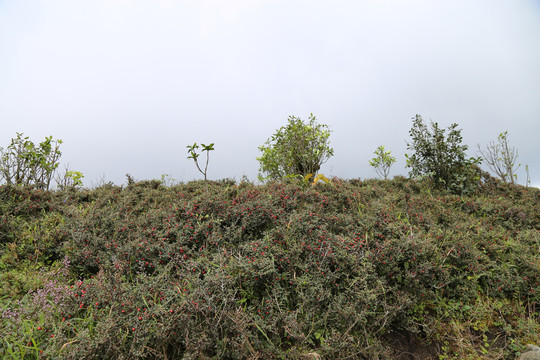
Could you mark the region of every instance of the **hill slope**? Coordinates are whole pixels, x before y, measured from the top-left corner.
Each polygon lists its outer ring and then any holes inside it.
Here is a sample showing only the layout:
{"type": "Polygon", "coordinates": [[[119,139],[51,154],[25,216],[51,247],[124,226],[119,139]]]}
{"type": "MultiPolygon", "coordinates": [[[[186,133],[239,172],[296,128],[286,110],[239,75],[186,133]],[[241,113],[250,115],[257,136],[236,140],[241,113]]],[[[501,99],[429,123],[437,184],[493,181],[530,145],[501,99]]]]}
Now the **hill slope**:
{"type": "Polygon", "coordinates": [[[426,184],[398,177],[391,181],[334,179],[333,183],[307,187],[277,182],[262,186],[225,180],[217,182],[194,182],[167,188],[154,181],[144,181],[124,188],[110,184],[91,190],[49,192],[0,186],[0,268],[0,327],[4,337],[0,347],[2,358],[111,358],[226,359],[259,358],[308,359],[329,358],[402,359],[513,359],[528,342],[540,343],[538,310],[540,273],[540,190],[489,184],[474,196],[462,197],[435,192],[426,184]]]}

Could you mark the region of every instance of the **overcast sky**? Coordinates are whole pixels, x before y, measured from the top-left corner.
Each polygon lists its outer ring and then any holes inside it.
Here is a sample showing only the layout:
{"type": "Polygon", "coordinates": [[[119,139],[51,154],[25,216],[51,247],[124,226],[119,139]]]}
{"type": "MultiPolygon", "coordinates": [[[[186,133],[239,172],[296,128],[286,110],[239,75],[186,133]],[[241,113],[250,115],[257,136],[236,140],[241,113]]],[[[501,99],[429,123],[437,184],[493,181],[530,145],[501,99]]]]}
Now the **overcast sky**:
{"type": "Polygon", "coordinates": [[[446,127],[457,122],[470,155],[477,155],[477,144],[486,145],[507,129],[510,141],[519,151],[518,182],[525,184],[525,164],[529,165],[532,184],[540,187],[540,0],[349,0],[0,0],[0,146],[5,148],[20,131],[37,143],[50,135],[63,141],[61,163],[83,172],[86,187],[104,180],[125,185],[127,172],[137,180],[159,178],[165,173],[181,181],[203,178],[192,161],[187,159],[187,144],[215,142],[208,169],[209,179],[231,178],[257,180],[259,148],[292,114],[306,120],[311,112],[332,130],[330,141],[336,155],[321,167],[321,173],[348,179],[377,177],[369,163],[377,146],[384,145],[398,159],[390,175],[409,174],[405,166],[406,143],[415,113],[446,127]]]}

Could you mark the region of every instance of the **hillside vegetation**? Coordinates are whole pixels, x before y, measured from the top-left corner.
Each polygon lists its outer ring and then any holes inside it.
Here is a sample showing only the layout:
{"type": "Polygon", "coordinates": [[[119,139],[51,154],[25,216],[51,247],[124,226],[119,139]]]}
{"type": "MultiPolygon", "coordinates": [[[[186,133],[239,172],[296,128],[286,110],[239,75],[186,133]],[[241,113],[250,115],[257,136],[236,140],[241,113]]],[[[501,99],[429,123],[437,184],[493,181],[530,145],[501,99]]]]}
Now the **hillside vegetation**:
{"type": "Polygon", "coordinates": [[[342,180],[335,177],[330,184],[311,186],[293,182],[273,182],[263,185],[229,180],[187,183],[165,188],[159,181],[136,182],[124,187],[108,184],[92,189],[52,191],[0,185],[0,357],[6,359],[346,359],[516,359],[527,343],[540,343],[540,190],[486,180],[472,195],[460,196],[434,189],[430,183],[397,177],[392,180],[342,180]]]}

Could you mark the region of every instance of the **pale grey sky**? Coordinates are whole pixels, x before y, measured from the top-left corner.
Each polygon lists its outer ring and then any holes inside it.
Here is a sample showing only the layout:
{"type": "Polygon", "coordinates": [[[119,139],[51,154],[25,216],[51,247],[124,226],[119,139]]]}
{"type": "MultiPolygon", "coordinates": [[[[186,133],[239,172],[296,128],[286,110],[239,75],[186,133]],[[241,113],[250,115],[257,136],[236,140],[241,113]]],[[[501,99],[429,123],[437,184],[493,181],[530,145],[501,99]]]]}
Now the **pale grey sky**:
{"type": "Polygon", "coordinates": [[[330,140],[336,154],[320,169],[323,174],[347,178],[376,178],[368,163],[378,145],[385,145],[398,160],[390,175],[408,175],[404,156],[413,118],[417,113],[446,127],[457,121],[470,155],[477,155],[476,146],[496,139],[498,134],[508,129],[510,142],[519,149],[519,182],[525,184],[524,164],[529,165],[532,184],[540,185],[540,0],[332,0],[0,0],[0,146],[6,147],[18,131],[38,142],[50,135],[64,140],[62,162],[84,173],[87,187],[103,178],[123,185],[127,172],[137,179],[160,178],[165,172],[182,181],[203,178],[187,155],[187,144],[215,142],[208,169],[209,179],[257,177],[259,148],[292,114],[306,120],[311,112],[333,131],[330,140]]]}

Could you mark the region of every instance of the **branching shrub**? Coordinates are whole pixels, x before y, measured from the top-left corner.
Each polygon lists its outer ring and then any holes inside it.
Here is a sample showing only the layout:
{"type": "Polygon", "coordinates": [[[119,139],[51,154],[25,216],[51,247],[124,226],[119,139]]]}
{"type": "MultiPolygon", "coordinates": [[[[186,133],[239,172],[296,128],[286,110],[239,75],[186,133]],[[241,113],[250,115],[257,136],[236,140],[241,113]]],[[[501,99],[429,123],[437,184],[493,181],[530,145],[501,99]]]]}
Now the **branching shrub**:
{"type": "Polygon", "coordinates": [[[327,125],[317,124],[315,116],[311,114],[308,122],[304,122],[299,118],[294,116],[290,116],[287,125],[280,128],[264,145],[258,148],[263,154],[256,159],[260,162],[259,180],[280,180],[288,176],[299,176],[303,178],[309,174],[314,178],[322,165],[333,155],[333,149],[329,147],[329,140],[330,132],[327,125]]]}
{"type": "Polygon", "coordinates": [[[484,160],[490,169],[505,183],[514,183],[517,176],[515,173],[519,166],[518,164],[516,167],[516,163],[518,156],[518,152],[514,147],[510,147],[508,143],[508,131],[502,132],[504,133],[499,134],[497,142],[490,142],[483,150],[478,144],[478,149],[484,160]]]}
{"type": "Polygon", "coordinates": [[[37,146],[21,133],[17,133],[17,137],[11,140],[11,144],[5,149],[0,148],[0,172],[4,181],[8,184],[23,185],[34,185],[38,188],[48,190],[59,163],[58,161],[61,155],[59,148],[63,140],[52,140],[52,136],[48,137],[37,146]]]}
{"type": "Polygon", "coordinates": [[[431,122],[431,132],[419,114],[413,119],[413,126],[410,131],[412,142],[407,144],[408,150],[413,150],[414,154],[406,154],[407,162],[407,167],[411,168],[410,177],[426,176],[432,180],[436,187],[446,189],[458,194],[473,192],[479,176],[473,167],[481,162],[481,158],[466,158],[467,145],[461,145],[462,140],[461,131],[457,129],[457,124],[452,124],[448,129],[448,135],[445,137],[445,130],[440,128],[438,124],[431,122]]]}

